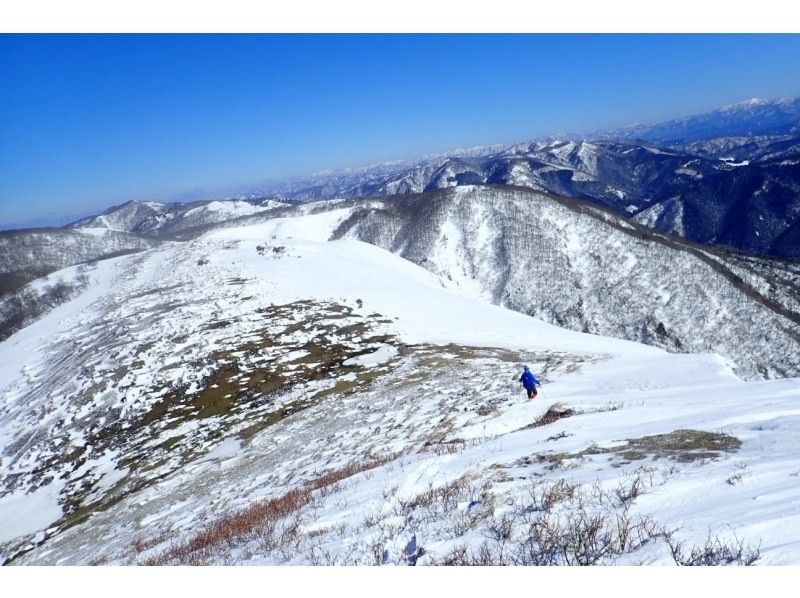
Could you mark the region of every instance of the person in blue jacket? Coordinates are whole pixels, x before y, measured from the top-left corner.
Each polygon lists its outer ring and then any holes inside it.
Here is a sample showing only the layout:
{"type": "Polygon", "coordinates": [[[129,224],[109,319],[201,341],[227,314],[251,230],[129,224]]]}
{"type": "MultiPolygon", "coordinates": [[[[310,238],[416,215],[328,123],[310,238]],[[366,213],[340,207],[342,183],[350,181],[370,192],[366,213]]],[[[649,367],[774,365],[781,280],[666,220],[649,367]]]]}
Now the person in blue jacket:
{"type": "Polygon", "coordinates": [[[529,399],[534,399],[537,395],[536,386],[542,385],[541,384],[534,374],[530,372],[528,366],[524,366],[524,370],[519,380],[527,392],[529,399]]]}

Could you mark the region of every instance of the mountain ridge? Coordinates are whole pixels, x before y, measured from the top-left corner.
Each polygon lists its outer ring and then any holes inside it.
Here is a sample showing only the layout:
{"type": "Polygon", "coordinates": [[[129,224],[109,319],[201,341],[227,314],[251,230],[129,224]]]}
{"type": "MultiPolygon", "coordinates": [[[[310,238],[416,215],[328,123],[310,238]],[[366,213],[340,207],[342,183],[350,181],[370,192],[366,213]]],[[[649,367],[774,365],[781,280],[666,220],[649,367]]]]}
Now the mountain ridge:
{"type": "Polygon", "coordinates": [[[770,284],[783,290],[778,297],[765,295],[758,288],[764,281],[750,283],[728,266],[720,253],[712,257],[700,247],[631,224],[609,211],[571,199],[503,186],[493,187],[461,187],[434,195],[406,196],[379,203],[370,200],[336,231],[333,238],[355,238],[376,244],[439,274],[460,280],[468,287],[475,281],[493,302],[568,328],[643,342],[674,350],[710,350],[731,356],[743,372],[753,375],[762,367],[778,367],[782,375],[798,375],[792,357],[781,358],[778,344],[792,356],[800,350],[800,307],[791,298],[798,284],[797,268],[790,270],[785,278],[777,277],[770,284]],[[758,344],[766,351],[763,358],[753,359],[754,346],[735,349],[748,328],[731,318],[717,323],[721,331],[708,324],[718,318],[716,302],[721,301],[744,321],[751,319],[754,302],[766,309],[772,324],[757,327],[760,333],[786,335],[782,341],[762,339],[758,344]],[[716,280],[719,287],[708,301],[702,318],[693,313],[705,302],[704,277],[716,280]],[[621,301],[626,307],[627,323],[613,321],[621,301]],[[662,293],[668,299],[654,304],[644,298],[662,293]],[[619,268],[616,263],[622,255],[634,265],[619,268]],[[617,282],[596,284],[600,276],[617,282]],[[525,276],[531,274],[533,286],[525,286],[525,276]],[[494,233],[478,233],[478,224],[494,233]],[[580,217],[589,216],[590,220],[581,224],[580,217]]]}

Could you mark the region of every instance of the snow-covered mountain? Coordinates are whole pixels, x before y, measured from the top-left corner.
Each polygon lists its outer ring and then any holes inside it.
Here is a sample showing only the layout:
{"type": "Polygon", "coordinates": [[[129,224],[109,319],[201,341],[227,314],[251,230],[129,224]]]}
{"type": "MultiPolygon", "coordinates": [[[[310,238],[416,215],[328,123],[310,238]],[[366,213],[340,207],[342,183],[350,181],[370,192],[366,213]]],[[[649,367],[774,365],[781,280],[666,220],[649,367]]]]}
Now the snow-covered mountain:
{"type": "Polygon", "coordinates": [[[383,197],[431,191],[463,185],[486,184],[521,186],[596,203],[654,229],[675,234],[700,243],[729,246],[759,254],[785,258],[800,257],[800,197],[797,191],[800,180],[800,137],[782,136],[774,137],[720,138],[669,148],[625,142],[552,141],[521,145],[484,156],[433,159],[396,171],[365,172],[331,175],[274,188],[271,192],[289,198],[283,201],[272,199],[232,200],[170,205],[132,202],[109,210],[103,215],[85,219],[73,225],[76,229],[104,227],[157,237],[186,236],[186,231],[270,210],[285,208],[292,202],[339,198],[383,197]]]}
{"type": "Polygon", "coordinates": [[[237,218],[286,206],[287,203],[272,199],[257,198],[255,199],[233,199],[200,201],[188,203],[175,203],[167,204],[154,202],[131,201],[108,209],[101,215],[85,218],[69,225],[76,230],[102,228],[148,236],[164,236],[196,227],[233,220],[237,218]]]}
{"type": "Polygon", "coordinates": [[[86,283],[85,270],[93,268],[92,262],[157,246],[165,240],[196,235],[195,231],[216,223],[231,221],[256,214],[273,212],[292,204],[269,198],[252,198],[194,202],[190,204],[168,204],[133,201],[106,210],[103,214],[83,219],[63,228],[25,229],[0,232],[0,341],[77,293],[86,283]],[[60,274],[56,272],[71,266],[76,266],[60,274]]]}
{"type": "Polygon", "coordinates": [[[353,238],[370,242],[400,255],[451,281],[457,286],[506,307],[570,329],[638,341],[676,351],[711,351],[728,356],[744,376],[800,376],[800,304],[797,293],[800,265],[772,272],[756,260],[742,263],[731,254],[716,254],[651,231],[584,203],[525,190],[502,187],[462,187],[441,192],[356,205],[353,215],[336,230],[335,238],[353,238]]]}
{"type": "Polygon", "coordinates": [[[60,229],[56,228],[19,230],[0,232],[0,340],[4,339],[55,306],[73,296],[81,289],[86,281],[83,272],[93,267],[92,262],[111,257],[144,250],[159,245],[157,240],[144,238],[127,232],[101,228],[60,229]]]}
{"type": "Polygon", "coordinates": [[[744,162],[769,160],[797,154],[800,150],[800,138],[796,135],[766,135],[764,136],[733,136],[705,139],[677,146],[691,153],[698,154],[706,158],[723,160],[733,165],[744,162]]]}
{"type": "MultiPolygon", "coordinates": [[[[0,555],[16,564],[116,563],[609,564],[613,563],[760,564],[796,563],[800,558],[797,473],[800,379],[742,382],[729,360],[713,354],[680,354],[615,338],[566,330],[487,301],[496,292],[502,301],[522,303],[533,295],[585,299],[584,314],[592,314],[594,298],[623,285],[615,311],[637,313],[641,300],[649,301],[670,335],[685,325],[666,318],[692,298],[697,327],[734,325],[741,302],[755,291],[728,285],[721,255],[705,258],[681,245],[582,204],[526,191],[466,188],[395,200],[308,204],[291,208],[280,219],[261,213],[194,238],[99,262],[81,292],[0,344],[0,555]],[[537,401],[526,401],[516,381],[524,362],[545,380],[537,401]],[[519,252],[512,263],[491,275],[502,252],[519,252]],[[634,272],[652,284],[641,299],[634,272]],[[427,270],[377,245],[426,264],[427,270]],[[670,263],[675,275],[650,263],[670,263]]],[[[742,345],[764,327],[792,328],[754,299],[742,345]]],[[[775,336],[775,356],[788,347],[775,336]]]]}
{"type": "Polygon", "coordinates": [[[342,176],[330,175],[296,185],[273,188],[268,191],[297,200],[391,196],[429,191],[461,185],[490,184],[522,186],[597,203],[658,230],[680,235],[699,243],[731,246],[759,254],[787,258],[800,257],[800,136],[774,136],[749,138],[718,138],[681,146],[665,146],[636,142],[565,140],[516,145],[490,155],[473,158],[451,157],[425,161],[393,172],[367,172],[342,176]]]}
{"type": "MultiPolygon", "coordinates": [[[[798,345],[800,317],[800,266],[691,244],[658,233],[589,203],[509,186],[462,186],[452,189],[383,199],[326,201],[293,206],[275,205],[268,210],[252,210],[250,216],[240,216],[235,220],[242,225],[313,210],[330,210],[346,205],[355,207],[351,218],[336,231],[336,235],[366,241],[389,250],[495,303],[567,328],[646,343],[674,351],[712,351],[728,357],[742,377],[777,377],[799,375],[800,349],[798,345]]],[[[71,270],[65,279],[34,281],[0,303],[0,319],[3,338],[72,295],[85,280],[83,271],[71,270]]],[[[182,229],[190,238],[221,224],[210,223],[182,229]]]]}
{"type": "Polygon", "coordinates": [[[728,245],[754,253],[792,259],[800,257],[800,194],[800,98],[773,101],[751,100],[704,114],[653,125],[607,131],[584,137],[549,138],[508,146],[488,146],[472,151],[430,156],[416,162],[392,162],[361,169],[325,173],[263,188],[260,193],[304,201],[340,197],[351,198],[416,193],[460,185],[483,184],[516,185],[595,202],[659,230],[673,233],[704,244],[728,245]]]}
{"type": "Polygon", "coordinates": [[[594,135],[595,138],[648,140],[656,143],[677,144],[718,137],[798,134],[800,130],[800,98],[786,98],[775,100],[754,98],[729,105],[705,113],[667,121],[651,125],[638,125],[600,132],[594,135]]]}

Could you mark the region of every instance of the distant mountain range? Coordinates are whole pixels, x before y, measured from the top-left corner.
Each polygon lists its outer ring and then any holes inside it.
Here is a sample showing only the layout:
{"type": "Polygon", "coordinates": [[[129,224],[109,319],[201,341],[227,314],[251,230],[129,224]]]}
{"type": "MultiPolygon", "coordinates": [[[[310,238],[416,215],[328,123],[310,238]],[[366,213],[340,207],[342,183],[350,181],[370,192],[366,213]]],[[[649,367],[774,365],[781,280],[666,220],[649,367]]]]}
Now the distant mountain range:
{"type": "Polygon", "coordinates": [[[73,229],[105,229],[125,232],[148,236],[156,235],[162,238],[167,237],[171,234],[198,226],[222,222],[288,205],[288,203],[271,199],[250,200],[230,199],[227,200],[202,201],[187,203],[168,203],[131,201],[111,208],[99,215],[84,218],[68,226],[73,229]]]}
{"type": "Polygon", "coordinates": [[[704,114],[657,124],[599,132],[586,137],[552,138],[508,146],[480,147],[448,155],[429,157],[414,163],[384,164],[364,169],[327,173],[266,188],[259,193],[299,201],[338,197],[349,198],[417,193],[466,184],[499,184],[520,186],[597,203],[648,226],[705,244],[726,245],[761,255],[785,258],[800,258],[800,99],[770,101],[753,99],[704,114]]]}
{"type": "Polygon", "coordinates": [[[635,139],[667,144],[680,144],[718,137],[800,134],[800,98],[772,100],[754,98],[745,101],[725,106],[709,112],[650,125],[636,125],[597,133],[592,137],[616,139],[635,139]]]}

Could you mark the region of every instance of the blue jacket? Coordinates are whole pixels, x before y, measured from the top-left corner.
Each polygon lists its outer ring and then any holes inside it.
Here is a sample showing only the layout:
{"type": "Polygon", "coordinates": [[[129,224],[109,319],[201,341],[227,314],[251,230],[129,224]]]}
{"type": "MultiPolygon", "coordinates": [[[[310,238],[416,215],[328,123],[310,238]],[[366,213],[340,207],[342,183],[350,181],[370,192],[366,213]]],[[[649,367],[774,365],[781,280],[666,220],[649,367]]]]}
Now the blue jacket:
{"type": "Polygon", "coordinates": [[[524,388],[529,389],[533,388],[536,385],[541,385],[540,381],[529,371],[525,371],[520,378],[519,381],[523,384],[524,388]]]}

